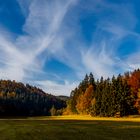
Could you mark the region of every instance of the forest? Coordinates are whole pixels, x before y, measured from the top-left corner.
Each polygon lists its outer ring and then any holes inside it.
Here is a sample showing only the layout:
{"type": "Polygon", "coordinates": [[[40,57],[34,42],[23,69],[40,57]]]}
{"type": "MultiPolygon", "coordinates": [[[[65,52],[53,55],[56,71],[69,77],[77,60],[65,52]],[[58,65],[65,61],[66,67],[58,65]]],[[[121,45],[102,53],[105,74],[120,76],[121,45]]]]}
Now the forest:
{"type": "Polygon", "coordinates": [[[65,114],[89,114],[93,116],[114,117],[119,117],[136,114],[140,114],[140,70],[138,69],[131,72],[127,72],[122,75],[114,76],[111,78],[104,79],[102,76],[100,79],[95,80],[95,79],[92,73],[89,73],[91,74],[85,76],[84,80],[79,84],[79,86],[74,89],[71,93],[70,98],[67,103],[67,109],[65,110],[65,114]]]}
{"type": "Polygon", "coordinates": [[[61,110],[66,107],[66,102],[58,97],[46,93],[40,89],[36,87],[31,86],[28,84],[24,85],[23,83],[19,83],[14,81],[6,80],[0,80],[0,116],[31,116],[48,115],[61,114],[62,111],[61,110]]]}
{"type": "Polygon", "coordinates": [[[127,72],[122,75],[115,76],[106,79],[102,77],[99,79],[95,79],[92,73],[86,75],[83,81],[81,81],[78,87],[71,91],[70,97],[64,96],[54,96],[50,94],[46,93],[42,90],[36,87],[26,84],[26,85],[20,82],[19,83],[14,81],[6,80],[0,80],[0,116],[38,116],[42,115],[46,116],[53,115],[59,115],[78,114],[95,116],[112,117],[120,117],[129,115],[140,114],[140,70],[138,69],[131,72],[127,72]]]}

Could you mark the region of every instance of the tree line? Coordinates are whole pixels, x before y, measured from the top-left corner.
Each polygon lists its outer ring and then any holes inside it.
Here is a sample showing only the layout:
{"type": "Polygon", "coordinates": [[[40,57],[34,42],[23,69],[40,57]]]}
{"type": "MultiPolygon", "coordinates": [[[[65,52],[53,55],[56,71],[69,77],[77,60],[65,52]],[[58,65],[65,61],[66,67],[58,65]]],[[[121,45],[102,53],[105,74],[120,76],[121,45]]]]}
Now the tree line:
{"type": "Polygon", "coordinates": [[[61,114],[62,111],[60,110],[66,107],[66,101],[62,100],[55,96],[48,94],[44,92],[40,89],[36,87],[31,86],[28,84],[24,85],[23,83],[18,83],[14,81],[6,80],[0,80],[0,116],[7,116],[11,115],[18,116],[29,116],[48,115],[54,115],[54,110],[56,115],[57,113],[61,114]]]}
{"type": "Polygon", "coordinates": [[[107,117],[116,116],[125,116],[135,114],[140,114],[140,70],[138,69],[132,72],[128,72],[123,75],[114,76],[111,78],[104,79],[102,76],[100,79],[95,80],[93,75],[91,72],[90,74],[85,76],[84,80],[80,83],[78,87],[75,88],[71,93],[70,98],[67,102],[67,107],[65,111],[65,114],[75,113],[76,114],[90,114],[93,116],[103,116],[107,117]]]}

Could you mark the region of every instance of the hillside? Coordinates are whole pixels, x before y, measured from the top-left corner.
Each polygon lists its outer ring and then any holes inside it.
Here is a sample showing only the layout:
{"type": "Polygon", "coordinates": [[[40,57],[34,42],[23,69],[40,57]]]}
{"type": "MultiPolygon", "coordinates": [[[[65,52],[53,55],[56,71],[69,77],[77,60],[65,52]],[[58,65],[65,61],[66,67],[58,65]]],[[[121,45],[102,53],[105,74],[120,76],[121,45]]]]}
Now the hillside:
{"type": "Polygon", "coordinates": [[[68,96],[61,95],[57,96],[57,98],[63,100],[63,101],[67,101],[71,98],[68,96]]]}
{"type": "Polygon", "coordinates": [[[15,115],[29,116],[38,115],[51,115],[51,108],[54,108],[55,110],[59,110],[67,106],[64,100],[59,99],[56,97],[52,95],[46,93],[40,89],[36,87],[34,87],[28,84],[24,85],[23,83],[18,83],[14,81],[6,80],[0,80],[0,116],[15,115]]]}

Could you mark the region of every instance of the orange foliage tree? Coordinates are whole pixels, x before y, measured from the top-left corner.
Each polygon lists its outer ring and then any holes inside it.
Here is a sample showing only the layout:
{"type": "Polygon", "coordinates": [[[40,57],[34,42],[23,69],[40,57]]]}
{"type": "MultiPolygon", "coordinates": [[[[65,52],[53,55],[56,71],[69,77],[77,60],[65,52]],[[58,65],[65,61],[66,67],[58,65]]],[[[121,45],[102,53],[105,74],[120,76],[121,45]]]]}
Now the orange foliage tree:
{"type": "Polygon", "coordinates": [[[89,111],[91,107],[91,102],[93,98],[93,85],[88,85],[90,86],[86,89],[85,93],[80,95],[77,101],[77,103],[76,107],[78,112],[82,114],[89,114],[89,111]]]}
{"type": "Polygon", "coordinates": [[[130,84],[132,94],[135,96],[135,101],[134,105],[137,109],[137,110],[140,115],[140,70],[138,69],[139,70],[135,70],[134,73],[133,71],[129,77],[128,82],[129,86],[130,84]]]}
{"type": "Polygon", "coordinates": [[[131,86],[132,92],[135,96],[137,96],[138,90],[140,87],[140,70],[138,70],[140,69],[136,70],[132,73],[131,74],[131,75],[128,80],[128,84],[131,86]]]}

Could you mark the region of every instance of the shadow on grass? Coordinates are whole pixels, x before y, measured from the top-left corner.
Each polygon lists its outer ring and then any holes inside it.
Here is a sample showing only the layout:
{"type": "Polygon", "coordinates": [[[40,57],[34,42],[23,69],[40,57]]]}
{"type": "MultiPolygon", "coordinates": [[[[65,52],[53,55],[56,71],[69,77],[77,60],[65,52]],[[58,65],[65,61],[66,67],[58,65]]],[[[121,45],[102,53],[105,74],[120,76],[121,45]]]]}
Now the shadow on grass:
{"type": "Polygon", "coordinates": [[[0,140],[11,139],[9,140],[14,140],[18,139],[23,140],[31,140],[29,139],[38,140],[89,140],[139,140],[140,138],[140,122],[121,121],[97,120],[45,120],[18,120],[14,120],[9,119],[5,120],[0,120],[0,140]]]}
{"type": "Polygon", "coordinates": [[[0,116],[0,119],[27,119],[29,117],[25,116],[0,116]]]}

